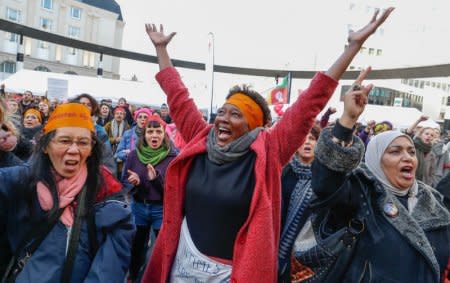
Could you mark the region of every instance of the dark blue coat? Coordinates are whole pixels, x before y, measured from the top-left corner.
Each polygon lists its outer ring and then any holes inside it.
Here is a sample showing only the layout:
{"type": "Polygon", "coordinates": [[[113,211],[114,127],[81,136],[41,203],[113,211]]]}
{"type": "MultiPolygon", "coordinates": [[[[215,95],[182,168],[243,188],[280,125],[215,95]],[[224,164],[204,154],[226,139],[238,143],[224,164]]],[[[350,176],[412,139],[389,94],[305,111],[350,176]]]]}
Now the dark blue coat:
{"type": "MultiPolygon", "coordinates": [[[[81,231],[78,250],[73,269],[71,282],[123,282],[127,271],[130,260],[131,241],[134,233],[134,226],[132,222],[131,211],[128,205],[118,197],[110,197],[96,203],[94,207],[97,238],[99,245],[97,252],[92,258],[89,253],[93,250],[90,249],[86,220],[82,221],[81,231]]],[[[31,206],[24,196],[25,190],[35,190],[30,184],[29,167],[25,166],[0,169],[0,273],[4,273],[4,266],[23,238],[27,236],[34,224],[44,217],[44,213],[40,207],[36,193],[32,193],[31,206]]],[[[17,277],[16,282],[60,282],[62,268],[65,259],[68,231],[65,225],[58,221],[54,227],[28,261],[21,273],[17,277]]]]}
{"type": "Polygon", "coordinates": [[[371,173],[364,164],[355,169],[358,164],[364,150],[361,140],[355,138],[353,147],[345,148],[332,142],[330,130],[324,130],[316,146],[316,153],[313,169],[312,187],[318,198],[318,209],[325,206],[331,209],[332,216],[327,224],[331,229],[337,229],[347,225],[349,220],[354,216],[357,211],[362,211],[365,216],[365,231],[361,234],[355,249],[355,255],[341,282],[442,282],[442,275],[450,255],[450,214],[444,207],[442,203],[442,196],[435,190],[419,181],[418,202],[411,215],[404,205],[405,201],[385,190],[381,184],[371,173]],[[391,217],[384,212],[384,205],[391,202],[398,208],[399,212],[397,216],[391,217]]]}
{"type": "Polygon", "coordinates": [[[22,165],[24,162],[20,159],[12,152],[8,152],[2,151],[0,149],[0,168],[9,167],[20,165],[22,165]]]}

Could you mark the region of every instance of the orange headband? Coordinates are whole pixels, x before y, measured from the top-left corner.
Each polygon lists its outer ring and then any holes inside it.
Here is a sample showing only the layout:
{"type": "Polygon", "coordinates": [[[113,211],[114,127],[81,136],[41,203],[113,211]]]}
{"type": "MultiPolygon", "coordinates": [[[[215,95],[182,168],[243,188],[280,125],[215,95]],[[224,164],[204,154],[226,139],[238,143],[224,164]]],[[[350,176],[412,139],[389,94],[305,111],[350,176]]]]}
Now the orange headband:
{"type": "Polygon", "coordinates": [[[77,103],[68,103],[57,106],[50,116],[44,128],[44,135],[58,128],[67,127],[77,127],[89,129],[91,132],[95,132],[94,125],[91,119],[90,110],[85,106],[81,104],[77,103]]]}
{"type": "Polygon", "coordinates": [[[35,116],[36,116],[40,123],[42,123],[42,118],[41,113],[37,110],[33,108],[28,108],[30,109],[26,110],[24,114],[24,118],[29,114],[31,114],[35,116]]]}
{"type": "Polygon", "coordinates": [[[250,130],[263,126],[263,112],[260,106],[252,99],[248,96],[242,93],[234,93],[225,103],[231,104],[237,107],[243,114],[246,119],[249,126],[250,130]]]}

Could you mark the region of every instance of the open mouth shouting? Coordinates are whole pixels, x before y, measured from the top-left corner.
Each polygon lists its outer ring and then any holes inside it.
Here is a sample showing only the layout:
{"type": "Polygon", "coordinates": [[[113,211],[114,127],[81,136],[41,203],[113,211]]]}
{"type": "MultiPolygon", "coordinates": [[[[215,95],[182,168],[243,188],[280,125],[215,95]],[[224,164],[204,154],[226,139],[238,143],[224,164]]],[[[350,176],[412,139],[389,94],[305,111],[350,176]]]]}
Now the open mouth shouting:
{"type": "Polygon", "coordinates": [[[400,173],[401,177],[402,177],[408,180],[412,180],[413,179],[415,174],[414,173],[413,166],[409,165],[405,166],[402,166],[400,169],[400,173]]]}
{"type": "Polygon", "coordinates": [[[232,131],[226,127],[220,126],[217,131],[218,135],[217,135],[219,140],[223,141],[227,141],[232,135],[232,131]]]}

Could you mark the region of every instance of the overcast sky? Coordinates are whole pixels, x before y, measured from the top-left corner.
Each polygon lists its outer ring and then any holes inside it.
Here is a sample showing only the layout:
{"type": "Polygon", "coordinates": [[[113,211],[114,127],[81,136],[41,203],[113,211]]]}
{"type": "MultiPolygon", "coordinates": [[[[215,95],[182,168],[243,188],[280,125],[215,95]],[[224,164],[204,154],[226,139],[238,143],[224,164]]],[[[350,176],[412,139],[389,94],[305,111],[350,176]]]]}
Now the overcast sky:
{"type": "MultiPolygon", "coordinates": [[[[215,63],[221,65],[274,69],[299,70],[325,70],[340,53],[346,42],[346,35],[349,23],[356,27],[360,27],[370,19],[371,13],[370,8],[375,6],[382,7],[393,6],[397,8],[384,25],[383,43],[383,59],[374,58],[368,62],[373,68],[400,67],[429,64],[448,63],[450,46],[448,17],[450,0],[408,0],[390,1],[386,0],[368,1],[317,0],[313,1],[291,0],[265,1],[240,0],[214,1],[210,0],[115,0],[121,5],[125,26],[123,40],[123,49],[155,55],[154,49],[143,28],[146,22],[163,23],[167,32],[176,31],[176,35],[169,46],[169,52],[172,58],[201,62],[205,62],[207,58],[208,33],[214,33],[215,53],[215,63]],[[362,11],[367,10],[367,15],[359,13],[360,17],[354,17],[349,12],[349,6],[351,2],[357,3],[362,11]]],[[[261,91],[274,85],[274,78],[259,78],[219,74],[215,73],[215,104],[221,105],[228,89],[235,84],[246,83],[253,85],[255,89],[261,91]]],[[[139,80],[152,82],[152,93],[161,93],[153,78],[158,69],[156,65],[125,60],[121,61],[121,73],[123,78],[129,78],[135,73],[139,80]]],[[[206,76],[203,72],[179,69],[197,104],[204,107],[209,105],[209,99],[205,89],[206,76]]],[[[293,82],[293,90],[306,87],[307,82],[298,80],[293,82]]]]}

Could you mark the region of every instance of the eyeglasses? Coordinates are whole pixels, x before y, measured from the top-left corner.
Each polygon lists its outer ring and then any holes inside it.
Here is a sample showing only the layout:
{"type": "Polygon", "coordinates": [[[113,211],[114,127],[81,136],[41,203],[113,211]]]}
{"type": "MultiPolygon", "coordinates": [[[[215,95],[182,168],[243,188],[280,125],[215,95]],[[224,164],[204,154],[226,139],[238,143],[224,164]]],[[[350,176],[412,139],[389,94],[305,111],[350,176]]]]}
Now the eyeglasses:
{"type": "Polygon", "coordinates": [[[67,149],[69,148],[75,143],[80,150],[86,150],[91,148],[95,143],[96,142],[88,138],[82,138],[78,140],[73,139],[68,137],[59,137],[61,138],[52,139],[52,140],[58,147],[67,149]]]}

